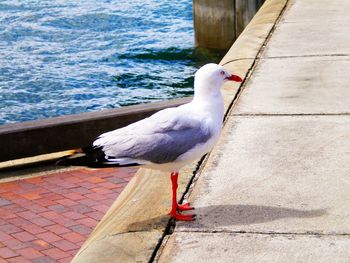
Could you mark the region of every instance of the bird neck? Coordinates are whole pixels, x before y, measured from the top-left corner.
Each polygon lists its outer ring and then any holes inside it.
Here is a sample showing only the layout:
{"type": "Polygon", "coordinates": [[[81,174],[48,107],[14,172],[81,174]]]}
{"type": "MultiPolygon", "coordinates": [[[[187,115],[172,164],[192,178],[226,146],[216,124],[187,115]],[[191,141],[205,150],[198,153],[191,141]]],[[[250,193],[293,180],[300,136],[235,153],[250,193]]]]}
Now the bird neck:
{"type": "Polygon", "coordinates": [[[194,84],[194,100],[200,102],[204,102],[211,104],[212,102],[216,102],[222,100],[222,95],[220,90],[221,86],[222,83],[208,83],[206,79],[197,79],[196,77],[194,84]]]}
{"type": "Polygon", "coordinates": [[[194,96],[192,103],[198,111],[206,112],[206,113],[215,117],[215,119],[221,120],[223,119],[224,111],[224,103],[222,95],[220,89],[220,87],[212,87],[209,89],[202,86],[198,86],[199,83],[195,83],[195,87],[194,96]]]}
{"type": "Polygon", "coordinates": [[[214,91],[206,91],[200,90],[202,91],[195,90],[193,100],[196,102],[203,104],[209,104],[207,105],[217,104],[217,103],[222,101],[223,99],[220,89],[218,89],[214,91]]]}

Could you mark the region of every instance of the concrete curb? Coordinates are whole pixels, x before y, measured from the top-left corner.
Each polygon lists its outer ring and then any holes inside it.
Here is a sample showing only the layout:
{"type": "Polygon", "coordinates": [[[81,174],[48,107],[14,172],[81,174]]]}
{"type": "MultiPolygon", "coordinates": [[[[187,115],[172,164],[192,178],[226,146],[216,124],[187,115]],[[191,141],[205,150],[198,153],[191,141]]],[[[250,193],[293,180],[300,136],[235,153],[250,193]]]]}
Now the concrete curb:
{"type": "MultiPolygon", "coordinates": [[[[152,170],[140,169],[121,194],[106,214],[72,261],[73,263],[106,262],[148,262],[152,260],[163,238],[165,230],[170,222],[167,213],[171,203],[171,191],[169,174],[152,170]]],[[[287,0],[267,0],[222,60],[221,64],[229,70],[247,78],[255,64],[257,58],[270,33],[286,5],[287,0]]],[[[179,193],[184,193],[196,170],[198,161],[180,171],[179,193]]],[[[231,84],[227,84],[222,89],[225,100],[225,106],[226,114],[230,111],[232,105],[240,93],[240,89],[232,88],[231,84]]]]}

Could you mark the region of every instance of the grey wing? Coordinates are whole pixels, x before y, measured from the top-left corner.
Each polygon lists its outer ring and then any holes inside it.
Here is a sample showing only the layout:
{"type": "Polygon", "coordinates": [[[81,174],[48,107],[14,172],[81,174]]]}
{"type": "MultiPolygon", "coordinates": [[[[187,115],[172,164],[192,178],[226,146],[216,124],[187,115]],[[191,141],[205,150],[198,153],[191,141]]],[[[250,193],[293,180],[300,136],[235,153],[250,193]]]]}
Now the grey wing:
{"type": "Polygon", "coordinates": [[[185,153],[197,145],[207,142],[211,136],[210,130],[200,125],[191,125],[189,126],[185,126],[175,130],[169,129],[159,132],[141,135],[142,134],[120,136],[118,141],[113,140],[113,144],[103,146],[103,150],[106,154],[107,160],[115,161],[119,159],[136,160],[143,160],[158,164],[168,163],[176,160],[181,155],[185,153]]]}

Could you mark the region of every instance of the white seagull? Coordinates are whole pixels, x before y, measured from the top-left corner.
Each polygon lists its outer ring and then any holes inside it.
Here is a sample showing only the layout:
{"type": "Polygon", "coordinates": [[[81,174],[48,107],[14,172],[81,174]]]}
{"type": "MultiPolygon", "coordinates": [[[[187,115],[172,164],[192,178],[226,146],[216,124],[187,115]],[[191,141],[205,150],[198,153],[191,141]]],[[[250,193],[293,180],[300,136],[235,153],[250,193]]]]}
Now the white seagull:
{"type": "Polygon", "coordinates": [[[179,212],[194,209],[187,203],[181,205],[177,203],[177,185],[179,169],[204,155],[210,151],[218,140],[222,127],[224,115],[224,103],[220,88],[228,80],[239,82],[243,81],[239,76],[231,74],[222,66],[211,63],[203,66],[195,73],[194,88],[194,96],[191,102],[177,107],[165,109],[158,112],[149,117],[119,129],[102,134],[93,142],[92,147],[85,148],[83,152],[76,153],[63,159],[58,163],[68,165],[86,165],[92,167],[123,166],[139,165],[154,169],[171,172],[172,192],[172,208],[169,214],[177,220],[191,221],[196,216],[192,214],[183,214],[179,212]]]}

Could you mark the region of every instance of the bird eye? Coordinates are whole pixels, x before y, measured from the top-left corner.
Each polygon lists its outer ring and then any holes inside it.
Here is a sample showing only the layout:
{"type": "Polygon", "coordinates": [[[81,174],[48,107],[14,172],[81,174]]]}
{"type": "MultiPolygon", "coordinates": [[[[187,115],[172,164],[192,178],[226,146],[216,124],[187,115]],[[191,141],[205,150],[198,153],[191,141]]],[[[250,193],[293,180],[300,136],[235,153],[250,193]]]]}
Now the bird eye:
{"type": "Polygon", "coordinates": [[[221,71],[220,73],[222,76],[226,75],[224,71],[221,71]]]}

